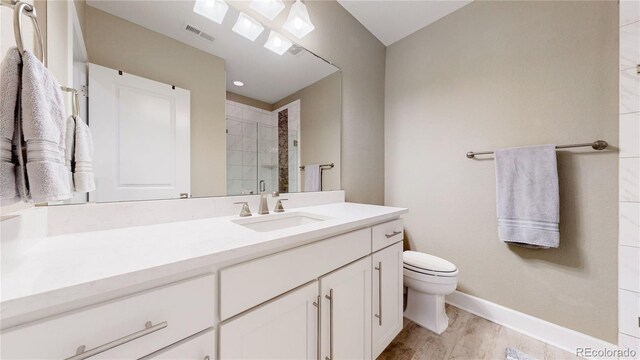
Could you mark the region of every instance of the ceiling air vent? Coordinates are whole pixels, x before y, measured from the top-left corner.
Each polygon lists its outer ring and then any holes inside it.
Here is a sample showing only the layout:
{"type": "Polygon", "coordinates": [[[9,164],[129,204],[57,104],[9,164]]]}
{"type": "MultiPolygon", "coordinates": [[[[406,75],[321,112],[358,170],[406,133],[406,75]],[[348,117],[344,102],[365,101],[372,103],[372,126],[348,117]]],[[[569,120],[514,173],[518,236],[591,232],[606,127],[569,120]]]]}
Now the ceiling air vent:
{"type": "Polygon", "coordinates": [[[185,24],[184,29],[189,32],[194,34],[202,38],[211,42],[213,42],[215,38],[211,35],[202,31],[195,27],[191,25],[187,24],[185,24]]]}
{"type": "Polygon", "coordinates": [[[304,49],[302,46],[295,44],[294,44],[289,48],[288,52],[292,54],[293,55],[297,55],[304,49]]]}

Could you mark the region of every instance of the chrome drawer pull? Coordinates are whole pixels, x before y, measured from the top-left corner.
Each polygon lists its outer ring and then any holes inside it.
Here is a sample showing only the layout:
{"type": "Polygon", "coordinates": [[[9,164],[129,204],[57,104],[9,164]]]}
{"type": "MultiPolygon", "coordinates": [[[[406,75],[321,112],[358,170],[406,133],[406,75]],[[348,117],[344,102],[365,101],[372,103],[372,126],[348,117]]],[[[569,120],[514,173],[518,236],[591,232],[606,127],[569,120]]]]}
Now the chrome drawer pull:
{"type": "Polygon", "coordinates": [[[167,321],[154,325],[150,322],[145,323],[145,329],[141,330],[95,348],[87,350],[85,346],[83,345],[78,348],[75,355],[64,360],[83,360],[98,354],[109,350],[157,331],[165,328],[169,325],[167,321]]]}
{"type": "Polygon", "coordinates": [[[324,360],[334,360],[333,353],[333,304],[334,300],[333,289],[330,289],[329,294],[330,295],[325,295],[325,298],[329,300],[329,356],[324,358],[326,359],[324,360]]]}
{"type": "Polygon", "coordinates": [[[374,267],[375,270],[379,271],[378,282],[379,293],[378,296],[378,314],[375,314],[375,317],[378,318],[378,322],[379,326],[382,326],[382,262],[378,262],[378,267],[374,267]]]}
{"type": "Polygon", "coordinates": [[[315,303],[314,301],[313,304],[317,309],[317,360],[321,360],[321,306],[321,299],[319,294],[315,303]]]}
{"type": "Polygon", "coordinates": [[[401,231],[395,231],[390,234],[385,234],[386,238],[390,238],[400,234],[403,232],[401,231]]]}

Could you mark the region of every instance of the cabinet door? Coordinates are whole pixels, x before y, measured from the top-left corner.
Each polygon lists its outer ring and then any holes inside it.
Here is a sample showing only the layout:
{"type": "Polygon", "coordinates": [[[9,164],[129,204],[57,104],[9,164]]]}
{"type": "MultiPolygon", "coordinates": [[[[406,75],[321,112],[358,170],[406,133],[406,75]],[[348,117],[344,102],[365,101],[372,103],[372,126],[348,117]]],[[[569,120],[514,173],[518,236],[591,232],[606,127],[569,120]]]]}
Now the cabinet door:
{"type": "Polygon", "coordinates": [[[397,243],[381,250],[372,255],[372,262],[373,272],[372,279],[373,297],[372,302],[373,306],[372,325],[373,357],[374,359],[385,349],[402,329],[403,321],[403,275],[402,271],[403,257],[403,245],[401,241],[397,243]]]}
{"type": "Polygon", "coordinates": [[[321,309],[322,318],[321,329],[322,348],[321,359],[337,360],[342,359],[371,359],[371,257],[369,256],[363,259],[342,268],[321,278],[320,285],[322,302],[321,309]]]}
{"type": "Polygon", "coordinates": [[[318,323],[318,309],[314,304],[318,299],[318,282],[314,282],[288,293],[254,309],[229,320],[220,326],[220,359],[316,359],[316,353],[318,337],[317,327],[318,323]]]}

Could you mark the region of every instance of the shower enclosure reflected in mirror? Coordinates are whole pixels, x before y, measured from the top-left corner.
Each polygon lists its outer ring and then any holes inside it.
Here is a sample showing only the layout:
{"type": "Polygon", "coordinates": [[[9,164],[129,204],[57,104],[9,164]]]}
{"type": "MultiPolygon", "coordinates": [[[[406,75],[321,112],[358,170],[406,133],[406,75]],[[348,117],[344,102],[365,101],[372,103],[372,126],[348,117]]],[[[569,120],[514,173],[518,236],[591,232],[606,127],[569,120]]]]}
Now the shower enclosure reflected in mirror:
{"type": "MultiPolygon", "coordinates": [[[[266,20],[231,1],[222,21],[218,23],[198,13],[195,1],[155,1],[77,0],[70,2],[71,13],[68,26],[73,31],[73,87],[79,89],[88,88],[88,96],[81,99],[81,117],[87,121],[94,137],[94,169],[96,177],[96,191],[76,195],[69,203],[126,201],[251,194],[267,191],[293,192],[340,189],[341,73],[338,68],[295,43],[280,54],[264,46],[273,33],[280,35],[280,46],[295,38],[282,29],[270,29],[265,26],[266,20]],[[264,28],[253,42],[232,29],[245,13],[264,28]],[[321,189],[305,187],[305,166],[315,164],[336,164],[321,173],[321,189]]],[[[286,9],[279,16],[286,16],[286,9]]]]}

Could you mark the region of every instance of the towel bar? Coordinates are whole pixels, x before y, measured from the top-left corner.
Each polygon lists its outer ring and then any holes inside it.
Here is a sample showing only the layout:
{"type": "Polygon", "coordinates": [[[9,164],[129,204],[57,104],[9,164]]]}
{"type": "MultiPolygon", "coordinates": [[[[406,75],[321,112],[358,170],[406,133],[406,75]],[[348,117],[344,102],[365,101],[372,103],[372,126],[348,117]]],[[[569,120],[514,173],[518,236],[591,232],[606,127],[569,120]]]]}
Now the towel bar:
{"type": "MultiPolygon", "coordinates": [[[[326,170],[333,168],[335,166],[334,163],[331,163],[327,164],[323,164],[319,165],[320,167],[320,191],[322,191],[322,179],[323,171],[326,170]]],[[[302,171],[305,170],[305,165],[301,166],[298,168],[302,171]]]]}
{"type": "MultiPolygon", "coordinates": [[[[334,163],[329,163],[331,164],[322,164],[321,163],[320,168],[324,170],[325,169],[330,169],[334,167],[335,166],[334,163]]],[[[301,169],[299,170],[304,170],[305,168],[304,164],[303,166],[298,167],[301,169]]]]}
{"type": "MultiPolygon", "coordinates": [[[[591,146],[594,150],[598,150],[598,151],[606,149],[608,147],[608,143],[603,140],[596,140],[595,142],[589,143],[572,144],[564,145],[556,145],[556,149],[583,147],[591,146]]],[[[477,155],[482,155],[493,154],[495,151],[484,151],[482,152],[467,152],[466,155],[467,158],[472,159],[477,155]]]]}

